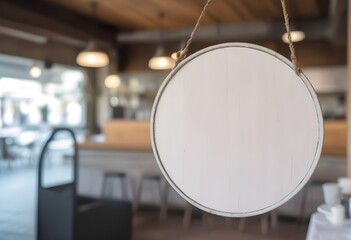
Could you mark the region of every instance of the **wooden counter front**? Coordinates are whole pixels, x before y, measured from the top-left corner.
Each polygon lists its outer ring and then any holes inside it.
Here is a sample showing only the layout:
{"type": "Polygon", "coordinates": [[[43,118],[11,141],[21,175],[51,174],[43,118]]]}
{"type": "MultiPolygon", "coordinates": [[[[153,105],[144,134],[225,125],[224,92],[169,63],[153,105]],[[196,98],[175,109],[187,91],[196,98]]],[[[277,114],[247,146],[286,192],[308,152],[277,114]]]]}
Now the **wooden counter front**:
{"type": "Polygon", "coordinates": [[[137,152],[152,152],[151,145],[149,149],[149,147],[135,146],[128,144],[118,144],[102,142],[103,143],[91,142],[85,142],[78,144],[78,148],[81,149],[85,150],[89,150],[106,151],[104,150],[113,151],[119,151],[124,152],[122,151],[137,152]]]}
{"type": "Polygon", "coordinates": [[[102,150],[110,150],[133,151],[152,151],[150,136],[150,126],[149,122],[140,121],[122,120],[114,120],[106,123],[103,130],[103,133],[105,137],[105,142],[100,143],[92,142],[88,141],[79,145],[79,148],[83,149],[102,150]]]}
{"type": "MultiPolygon", "coordinates": [[[[85,149],[105,150],[138,151],[152,151],[150,136],[150,127],[149,122],[129,121],[111,121],[105,124],[104,133],[106,142],[102,143],[88,142],[79,145],[80,148],[85,149]]],[[[347,128],[345,120],[326,120],[324,123],[324,128],[325,132],[324,136],[323,155],[334,156],[346,156],[347,128]]]]}
{"type": "Polygon", "coordinates": [[[327,120],[325,121],[324,122],[324,141],[322,155],[335,156],[346,156],[347,150],[347,122],[344,120],[327,120]]]}

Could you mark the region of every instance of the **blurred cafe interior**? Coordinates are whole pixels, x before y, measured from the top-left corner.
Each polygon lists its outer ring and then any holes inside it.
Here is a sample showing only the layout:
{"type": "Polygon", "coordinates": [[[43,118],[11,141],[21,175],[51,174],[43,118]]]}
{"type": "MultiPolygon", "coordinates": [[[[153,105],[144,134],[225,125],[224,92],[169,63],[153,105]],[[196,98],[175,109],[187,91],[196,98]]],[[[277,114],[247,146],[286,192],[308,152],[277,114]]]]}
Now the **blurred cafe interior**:
{"type": "MultiPolygon", "coordinates": [[[[185,46],[207,0],[0,0],[0,240],[97,239],[101,240],[224,239],[351,239],[351,155],[350,106],[351,90],[351,18],[348,14],[351,10],[351,0],[285,0],[289,14],[291,36],[302,71],[309,79],[318,97],[324,120],[324,140],[322,153],[314,173],[301,191],[288,201],[274,210],[258,216],[239,218],[224,217],[209,213],[187,202],[170,186],[156,162],[150,137],[150,121],[157,92],[177,61],[181,49],[185,46]],[[328,199],[327,186],[338,186],[338,200],[345,211],[342,224],[335,224],[323,207],[334,209],[328,199]]],[[[289,40],[286,35],[281,0],[212,0],[199,26],[189,49],[188,56],[212,45],[230,42],[242,42],[256,44],[272,50],[290,59],[289,40]]],[[[216,114],[216,109],[207,109],[211,116],[216,114]]],[[[211,94],[205,97],[210,101],[215,100],[211,94]]]]}

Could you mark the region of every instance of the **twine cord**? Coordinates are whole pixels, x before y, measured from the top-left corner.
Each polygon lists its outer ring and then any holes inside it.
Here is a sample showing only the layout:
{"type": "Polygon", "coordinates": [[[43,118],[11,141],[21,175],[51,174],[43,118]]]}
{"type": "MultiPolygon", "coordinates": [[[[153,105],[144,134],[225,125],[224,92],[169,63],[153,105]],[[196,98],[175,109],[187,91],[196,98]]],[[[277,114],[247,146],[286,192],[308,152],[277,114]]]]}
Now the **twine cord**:
{"type": "MultiPolygon", "coordinates": [[[[289,21],[289,17],[286,6],[285,0],[280,0],[281,2],[284,17],[285,25],[288,36],[289,45],[290,53],[290,58],[294,66],[296,74],[299,75],[301,71],[296,55],[295,50],[292,39],[291,34],[289,21]]],[[[196,32],[198,29],[204,16],[205,16],[207,9],[212,1],[213,0],[207,0],[206,4],[205,4],[193,30],[192,30],[191,34],[184,47],[178,52],[179,56],[175,64],[174,68],[183,60],[186,58],[189,48],[192,42],[196,32]]]]}
{"type": "Polygon", "coordinates": [[[199,27],[208,7],[212,1],[213,0],[207,0],[206,4],[205,4],[193,30],[192,31],[190,36],[185,45],[179,52],[179,56],[175,64],[174,68],[184,59],[186,58],[187,54],[187,53],[195,35],[195,34],[199,27]]]}
{"type": "Polygon", "coordinates": [[[295,50],[292,39],[291,34],[289,21],[289,17],[286,6],[285,0],[281,0],[281,3],[283,11],[284,18],[286,30],[287,32],[289,44],[290,54],[290,58],[292,62],[294,65],[296,74],[299,75],[301,71],[296,55],[295,50]]]}

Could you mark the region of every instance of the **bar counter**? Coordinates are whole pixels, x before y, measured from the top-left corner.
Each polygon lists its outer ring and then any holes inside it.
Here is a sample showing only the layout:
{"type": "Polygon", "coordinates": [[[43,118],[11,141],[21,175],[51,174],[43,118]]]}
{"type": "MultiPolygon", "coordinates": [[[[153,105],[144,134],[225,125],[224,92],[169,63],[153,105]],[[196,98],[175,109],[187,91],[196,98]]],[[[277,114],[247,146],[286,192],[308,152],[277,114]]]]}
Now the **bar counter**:
{"type": "MultiPolygon", "coordinates": [[[[104,130],[105,142],[95,142],[89,141],[79,144],[79,149],[90,150],[108,150],[131,151],[137,151],[150,152],[152,151],[150,137],[150,127],[148,122],[126,121],[113,121],[106,123],[104,130]]],[[[324,142],[322,155],[327,156],[331,156],[346,157],[347,125],[345,120],[326,120],[324,123],[324,142]]]]}
{"type": "MultiPolygon", "coordinates": [[[[95,142],[89,141],[79,144],[80,171],[79,192],[85,195],[97,197],[101,196],[104,174],[111,171],[122,172],[126,174],[128,178],[129,197],[132,201],[143,175],[148,174],[161,174],[151,149],[149,122],[115,121],[106,124],[104,131],[105,142],[95,142]]],[[[337,177],[342,176],[346,174],[345,170],[346,162],[345,158],[346,154],[346,121],[332,120],[324,121],[324,128],[325,132],[324,139],[323,154],[311,179],[325,181],[336,181],[337,177]]],[[[154,205],[159,205],[158,185],[146,184],[140,202],[154,205]]],[[[279,212],[284,215],[291,216],[297,216],[300,208],[301,194],[299,194],[287,204],[279,208],[279,212]]],[[[169,195],[169,204],[176,207],[183,207],[185,202],[175,191],[171,189],[169,195]]],[[[114,188],[117,197],[119,190],[119,184],[116,180],[114,188]]],[[[315,200],[317,205],[323,199],[321,193],[315,200]]],[[[311,203],[312,207],[316,203],[311,203]]]]}
{"type": "Polygon", "coordinates": [[[102,151],[106,150],[119,151],[123,151],[148,152],[152,152],[151,146],[142,147],[138,147],[130,145],[125,145],[117,144],[109,142],[105,142],[99,143],[97,142],[88,141],[78,144],[78,148],[81,150],[93,150],[102,151]]]}

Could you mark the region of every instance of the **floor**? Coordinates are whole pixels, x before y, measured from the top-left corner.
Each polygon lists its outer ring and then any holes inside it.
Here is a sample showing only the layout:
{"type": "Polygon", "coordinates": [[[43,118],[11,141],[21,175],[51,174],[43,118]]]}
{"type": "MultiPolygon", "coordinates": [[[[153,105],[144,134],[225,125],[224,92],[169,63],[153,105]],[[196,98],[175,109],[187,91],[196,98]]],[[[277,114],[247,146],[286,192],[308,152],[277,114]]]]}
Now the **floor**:
{"type": "Polygon", "coordinates": [[[2,169],[0,172],[0,239],[13,240],[29,240],[34,239],[35,219],[35,212],[36,182],[35,172],[34,168],[17,169],[13,168],[11,169],[2,169]]]}
{"type": "MultiPolygon", "coordinates": [[[[36,211],[37,181],[37,170],[32,166],[22,165],[6,167],[0,165],[0,240],[34,240],[35,233],[36,211]]],[[[46,185],[53,185],[60,182],[68,182],[71,177],[71,168],[65,165],[55,166],[56,167],[49,166],[45,171],[43,182],[46,185]]]]}
{"type": "MultiPolygon", "coordinates": [[[[212,240],[241,239],[245,240],[254,239],[270,239],[274,240],[283,239],[305,239],[307,228],[307,224],[299,228],[295,221],[281,220],[279,222],[278,228],[270,231],[267,235],[263,236],[260,231],[260,223],[259,218],[249,218],[243,231],[238,231],[238,220],[230,220],[218,217],[211,217],[211,224],[204,225],[200,217],[195,215],[188,228],[182,228],[182,212],[171,212],[166,221],[160,222],[158,218],[158,211],[143,210],[138,213],[134,216],[134,240],[149,240],[178,239],[191,240],[204,239],[212,240]]],[[[35,240],[35,235],[36,189],[37,183],[36,179],[37,175],[34,167],[22,166],[15,166],[11,168],[0,168],[0,240],[35,240]]],[[[49,172],[47,181],[51,184],[57,181],[67,181],[70,176],[70,171],[66,166],[52,168],[48,167],[45,171],[49,172]]]]}
{"type": "Polygon", "coordinates": [[[307,224],[300,226],[294,221],[285,219],[279,221],[279,226],[275,229],[271,229],[267,235],[262,235],[261,233],[259,217],[249,218],[243,231],[238,231],[239,219],[231,220],[220,217],[212,216],[212,225],[204,225],[204,224],[200,217],[196,217],[192,220],[191,225],[187,228],[182,227],[182,214],[173,214],[164,222],[160,222],[157,215],[154,213],[143,212],[135,217],[134,226],[134,240],[161,240],[166,239],[199,240],[230,240],[234,239],[243,240],[285,240],[283,239],[294,240],[305,239],[307,230],[307,224]]]}

